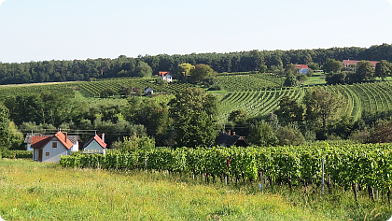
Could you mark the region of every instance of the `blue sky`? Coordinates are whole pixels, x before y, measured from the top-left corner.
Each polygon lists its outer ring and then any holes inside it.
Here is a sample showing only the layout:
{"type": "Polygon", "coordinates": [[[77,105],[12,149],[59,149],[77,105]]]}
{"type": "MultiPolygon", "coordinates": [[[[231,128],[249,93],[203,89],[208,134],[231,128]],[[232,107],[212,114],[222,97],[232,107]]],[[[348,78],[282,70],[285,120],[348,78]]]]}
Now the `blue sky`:
{"type": "Polygon", "coordinates": [[[282,0],[162,0],[145,0],[141,1],[121,0],[0,0],[0,62],[21,62],[51,60],[64,60],[106,58],[115,58],[121,55],[135,57],[139,55],[174,54],[187,54],[192,53],[245,51],[255,49],[261,50],[290,49],[306,49],[340,47],[368,47],[385,43],[392,44],[392,0],[300,0],[296,1],[282,0]]]}

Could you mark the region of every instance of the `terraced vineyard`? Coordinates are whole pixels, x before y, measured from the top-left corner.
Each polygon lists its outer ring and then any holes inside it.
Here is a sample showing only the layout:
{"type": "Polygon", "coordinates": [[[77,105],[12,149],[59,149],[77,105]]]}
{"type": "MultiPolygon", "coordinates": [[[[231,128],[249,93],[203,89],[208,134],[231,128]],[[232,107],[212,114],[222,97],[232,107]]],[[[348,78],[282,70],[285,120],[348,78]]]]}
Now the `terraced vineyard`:
{"type": "Polygon", "coordinates": [[[54,84],[45,84],[39,85],[41,84],[14,85],[10,85],[0,86],[0,97],[4,97],[22,95],[35,94],[39,94],[43,92],[44,91],[48,91],[54,93],[58,93],[63,94],[70,97],[75,97],[74,89],[76,89],[76,84],[72,83],[58,83],[54,84]]]}
{"type": "Polygon", "coordinates": [[[231,92],[235,91],[258,90],[262,90],[268,88],[279,88],[283,86],[284,78],[279,77],[275,75],[269,74],[244,74],[242,75],[237,75],[217,76],[214,82],[215,85],[219,85],[221,88],[231,92]]]}
{"type": "Polygon", "coordinates": [[[224,122],[227,118],[230,113],[235,110],[242,109],[248,113],[252,117],[259,115],[266,115],[274,111],[278,106],[280,98],[284,96],[288,96],[297,100],[301,100],[305,93],[305,89],[297,88],[279,88],[281,89],[263,90],[252,90],[235,92],[229,93],[220,100],[219,111],[219,117],[218,122],[224,122]]]}
{"type": "MultiPolygon", "coordinates": [[[[374,112],[392,110],[392,82],[378,82],[374,83],[366,83],[350,85],[332,85],[317,86],[341,95],[343,107],[337,115],[343,116],[346,115],[351,116],[353,120],[358,119],[364,111],[369,112],[374,112]]],[[[234,110],[243,109],[251,116],[266,115],[274,111],[278,106],[279,101],[282,96],[288,96],[296,99],[297,100],[301,99],[305,93],[311,87],[307,88],[284,88],[268,90],[269,89],[259,90],[254,90],[231,92],[227,94],[220,99],[219,112],[220,113],[218,122],[225,122],[229,114],[234,110]]]]}
{"type": "Polygon", "coordinates": [[[184,83],[178,83],[174,82],[167,84],[160,84],[156,79],[136,78],[113,78],[111,79],[88,82],[83,82],[79,84],[79,88],[82,90],[83,94],[88,96],[95,97],[99,97],[102,92],[108,88],[114,91],[118,91],[122,87],[128,87],[139,88],[143,89],[149,86],[152,87],[155,92],[164,92],[173,93],[181,90],[188,87],[193,87],[193,85],[184,83]]]}

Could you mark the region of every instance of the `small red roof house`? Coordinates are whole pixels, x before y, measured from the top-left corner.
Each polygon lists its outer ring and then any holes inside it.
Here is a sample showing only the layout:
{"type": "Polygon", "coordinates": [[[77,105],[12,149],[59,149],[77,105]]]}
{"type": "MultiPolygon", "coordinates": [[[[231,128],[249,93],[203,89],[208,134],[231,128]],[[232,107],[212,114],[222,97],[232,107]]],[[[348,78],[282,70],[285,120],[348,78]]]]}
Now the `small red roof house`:
{"type": "Polygon", "coordinates": [[[55,135],[47,136],[49,135],[41,136],[43,135],[35,136],[31,136],[31,147],[33,150],[33,160],[41,162],[60,162],[60,156],[71,155],[71,150],[74,145],[68,138],[67,133],[63,134],[60,130],[55,135]]]}
{"type": "Polygon", "coordinates": [[[104,141],[104,138],[105,134],[102,134],[102,139],[97,135],[94,136],[91,140],[86,143],[83,147],[84,148],[83,153],[94,153],[105,154],[107,145],[104,141]]]}
{"type": "MultiPolygon", "coordinates": [[[[356,66],[359,61],[360,63],[360,60],[343,60],[343,63],[344,67],[350,67],[351,65],[356,66]]],[[[373,66],[376,67],[376,64],[380,62],[378,61],[370,61],[368,62],[372,63],[373,66]]]]}
{"type": "Polygon", "coordinates": [[[305,74],[307,74],[308,69],[309,69],[308,65],[304,64],[297,64],[296,66],[300,73],[305,74]]]}
{"type": "Polygon", "coordinates": [[[159,77],[163,80],[167,81],[168,82],[172,82],[172,74],[171,76],[170,72],[167,72],[159,71],[159,77]]]}

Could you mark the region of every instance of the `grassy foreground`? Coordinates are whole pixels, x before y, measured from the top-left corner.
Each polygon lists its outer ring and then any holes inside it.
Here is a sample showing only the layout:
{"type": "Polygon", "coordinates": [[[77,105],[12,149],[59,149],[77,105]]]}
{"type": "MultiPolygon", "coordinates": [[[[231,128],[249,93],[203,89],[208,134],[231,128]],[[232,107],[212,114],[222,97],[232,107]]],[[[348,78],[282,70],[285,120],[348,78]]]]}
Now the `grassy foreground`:
{"type": "Polygon", "coordinates": [[[208,185],[192,182],[180,181],[179,177],[133,171],[129,172],[122,172],[98,170],[66,169],[62,168],[57,164],[45,164],[24,160],[5,160],[0,160],[0,216],[5,220],[152,220],[351,220],[386,220],[387,215],[386,208],[376,203],[364,204],[351,204],[342,200],[348,197],[341,195],[335,195],[336,199],[328,199],[324,202],[306,197],[301,194],[289,196],[281,193],[262,193],[255,188],[249,187],[228,187],[217,185],[208,185]],[[345,206],[334,205],[334,201],[345,206]]]}

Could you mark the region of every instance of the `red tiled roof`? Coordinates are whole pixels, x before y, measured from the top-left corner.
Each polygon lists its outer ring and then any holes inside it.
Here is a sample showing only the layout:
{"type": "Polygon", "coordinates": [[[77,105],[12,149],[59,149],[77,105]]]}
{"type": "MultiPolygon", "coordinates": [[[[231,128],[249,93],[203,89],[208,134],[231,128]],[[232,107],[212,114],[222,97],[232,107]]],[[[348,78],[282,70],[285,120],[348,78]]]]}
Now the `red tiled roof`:
{"type": "Polygon", "coordinates": [[[65,134],[60,131],[56,133],[55,136],[64,146],[65,148],[69,150],[70,149],[72,148],[73,144],[68,138],[65,134]]]}
{"type": "Polygon", "coordinates": [[[169,72],[167,72],[159,71],[159,76],[164,77],[168,75],[169,74],[171,73],[169,72]]]}
{"type": "Polygon", "coordinates": [[[304,64],[298,64],[296,65],[298,69],[308,69],[308,65],[304,64]]]}
{"type": "MultiPolygon", "coordinates": [[[[343,64],[346,68],[347,67],[351,65],[355,65],[359,62],[361,61],[359,60],[343,60],[343,64]]],[[[373,64],[374,68],[378,62],[379,64],[379,61],[368,61],[373,64]]]]}
{"type": "Polygon", "coordinates": [[[53,136],[45,136],[39,135],[41,136],[32,136],[31,141],[31,148],[43,148],[51,139],[52,141],[53,136]]]}
{"type": "Polygon", "coordinates": [[[62,143],[64,147],[68,150],[72,148],[73,144],[68,138],[66,138],[65,134],[60,131],[53,136],[46,136],[48,135],[42,136],[43,135],[37,136],[32,136],[31,141],[31,147],[34,148],[42,148],[50,141],[55,137],[62,143]]]}
{"type": "Polygon", "coordinates": [[[107,145],[98,135],[95,135],[91,140],[86,143],[83,147],[83,148],[87,147],[94,139],[103,149],[106,149],[107,145]]]}

